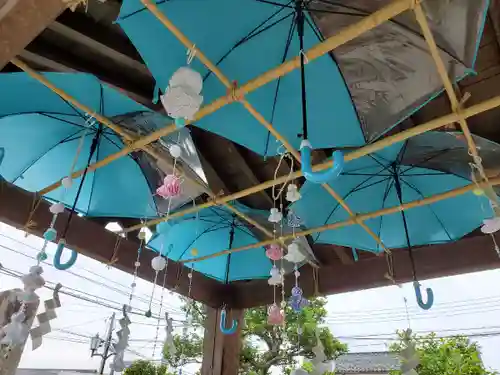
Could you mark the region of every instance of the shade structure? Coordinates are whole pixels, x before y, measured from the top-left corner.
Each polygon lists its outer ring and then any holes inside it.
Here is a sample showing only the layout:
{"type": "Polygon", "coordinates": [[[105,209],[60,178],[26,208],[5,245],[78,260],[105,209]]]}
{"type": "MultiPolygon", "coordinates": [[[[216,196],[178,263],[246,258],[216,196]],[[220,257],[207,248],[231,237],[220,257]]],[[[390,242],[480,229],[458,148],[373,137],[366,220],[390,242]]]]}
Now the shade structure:
{"type": "MultiPolygon", "coordinates": [[[[345,200],[354,211],[361,214],[418,200],[470,184],[468,179],[455,174],[446,167],[455,164],[445,162],[448,151],[451,161],[453,153],[461,152],[467,154],[467,147],[465,142],[449,148],[438,147],[432,136],[447,138],[450,145],[456,140],[455,134],[439,133],[427,133],[423,137],[417,136],[403,143],[396,144],[376,153],[349,163],[340,178],[330,184],[345,200]],[[441,169],[427,167],[433,158],[441,158],[441,169]]],[[[402,214],[387,215],[366,221],[367,225],[379,236],[387,248],[403,248],[410,246],[444,243],[457,240],[480,226],[485,218],[491,217],[492,213],[489,202],[485,196],[477,196],[472,192],[425,206],[417,207],[402,214]]],[[[301,190],[302,199],[291,206],[302,218],[309,228],[348,219],[348,215],[342,209],[320,186],[306,182],[301,190]]],[[[374,252],[381,252],[380,248],[376,242],[357,226],[351,226],[331,231],[327,231],[313,235],[314,242],[341,245],[374,252]]],[[[462,168],[468,168],[470,177],[470,168],[467,162],[462,168]]]]}
{"type": "MultiPolygon", "coordinates": [[[[175,261],[183,261],[212,254],[222,250],[244,246],[259,242],[247,225],[243,223],[229,210],[219,207],[212,207],[200,211],[198,215],[190,214],[166,222],[159,225],[160,232],[155,235],[148,244],[149,247],[175,261]]],[[[264,247],[259,247],[252,250],[219,256],[191,264],[187,263],[186,265],[201,273],[225,283],[242,280],[269,278],[272,262],[266,257],[264,247]]],[[[235,205],[238,209],[246,214],[250,214],[254,211],[240,205],[235,205]]]]}
{"type": "MultiPolygon", "coordinates": [[[[117,152],[125,146],[117,134],[92,119],[92,113],[83,113],[25,73],[0,74],[0,146],[5,149],[4,161],[0,169],[0,174],[8,181],[29,191],[38,191],[68,175],[74,162],[74,170],[82,169],[117,152]],[[90,153],[94,142],[95,151],[90,153]],[[81,141],[81,152],[77,153],[81,141]]],[[[146,218],[156,217],[162,203],[152,195],[161,180],[162,174],[155,168],[156,173],[143,173],[155,163],[139,152],[131,154],[95,171],[88,172],[82,185],[81,193],[75,208],[78,212],[89,216],[146,218]]],[[[109,118],[129,113],[150,112],[147,108],[137,103],[118,91],[103,84],[94,76],[82,74],[45,73],[44,77],[96,112],[109,118]]],[[[81,179],[73,180],[73,186],[65,192],[60,188],[47,194],[46,199],[63,202],[68,207],[73,207],[81,179]]]]}
{"type": "MultiPolygon", "coordinates": [[[[371,32],[362,40],[339,49],[308,64],[306,70],[310,130],[308,137],[314,148],[358,146],[375,139],[422,105],[441,89],[441,84],[431,58],[413,20],[405,16],[383,27],[383,31],[371,32]]],[[[156,1],[157,7],[228,77],[239,82],[246,82],[300,53],[296,24],[296,3],[306,12],[306,23],[304,31],[304,50],[308,49],[340,28],[357,22],[360,18],[377,10],[389,2],[364,0],[348,2],[313,1],[309,2],[280,0],[276,1],[247,0],[240,2],[225,0],[196,0],[188,2],[156,1]]],[[[184,47],[139,0],[125,0],[117,20],[141,54],[156,80],[159,88],[165,90],[173,73],[186,63],[186,52],[184,47]]],[[[487,6],[487,1],[469,2],[456,0],[446,2],[446,6],[427,6],[432,26],[439,34],[439,39],[445,60],[458,79],[471,72],[487,6]],[[454,22],[463,26],[457,31],[454,22]]],[[[300,144],[301,124],[300,72],[294,71],[246,96],[248,100],[296,149],[300,144]]],[[[230,105],[194,124],[228,138],[262,155],[274,155],[277,151],[275,140],[241,105],[230,105]]],[[[205,77],[203,93],[206,103],[226,94],[226,88],[195,59],[191,65],[205,77]]]]}

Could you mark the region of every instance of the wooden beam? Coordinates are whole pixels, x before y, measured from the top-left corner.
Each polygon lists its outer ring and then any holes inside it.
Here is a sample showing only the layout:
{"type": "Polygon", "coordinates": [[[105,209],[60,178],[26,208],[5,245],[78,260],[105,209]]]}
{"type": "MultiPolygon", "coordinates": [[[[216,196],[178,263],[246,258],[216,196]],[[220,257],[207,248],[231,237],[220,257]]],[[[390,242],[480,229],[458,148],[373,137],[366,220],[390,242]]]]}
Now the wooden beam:
{"type": "MultiPolygon", "coordinates": [[[[109,231],[97,223],[81,217],[75,216],[72,220],[66,239],[68,247],[101,262],[108,263],[114,258],[113,267],[132,274],[139,244],[135,238],[124,239],[109,231]]],[[[35,194],[22,190],[7,182],[3,181],[0,186],[0,221],[21,229],[25,226],[30,214],[35,197],[35,194]]],[[[225,286],[197,272],[193,272],[191,298],[216,308],[221,306],[225,286]]],[[[188,296],[189,280],[187,276],[189,269],[175,262],[169,261],[166,285],[169,290],[174,290],[184,296],[188,296]]],[[[49,202],[42,201],[32,217],[34,225],[29,227],[29,233],[39,236],[47,229],[52,217],[49,211],[49,202]]],[[[141,256],[138,276],[148,281],[154,281],[154,272],[151,266],[151,259],[158,254],[148,249],[144,249],[141,256]]],[[[67,211],[58,218],[56,228],[60,234],[68,215],[67,211]]]]}
{"type": "MultiPolygon", "coordinates": [[[[50,24],[54,21],[59,14],[66,8],[66,4],[61,0],[19,0],[9,12],[0,19],[0,70],[14,57],[20,54],[25,47],[50,24]]],[[[0,1],[0,5],[6,5],[6,1],[0,1]]]]}
{"type": "MultiPolygon", "coordinates": [[[[387,271],[387,264],[384,256],[366,256],[360,251],[360,260],[350,265],[344,265],[339,262],[333,249],[325,246],[319,248],[315,251],[319,259],[323,261],[324,266],[319,269],[317,276],[317,285],[315,285],[313,271],[310,266],[302,267],[299,281],[306,297],[313,296],[316,288],[320,295],[328,295],[392,285],[384,276],[387,271]]],[[[414,253],[417,275],[420,280],[449,276],[492,269],[500,268],[500,260],[494,249],[491,237],[482,235],[477,237],[466,238],[453,243],[415,248],[414,253]]],[[[267,284],[267,280],[256,280],[249,282],[232,285],[233,306],[240,308],[247,308],[273,303],[273,291],[267,284]]],[[[398,283],[412,281],[412,272],[407,249],[393,250],[395,278],[398,283]]],[[[496,235],[497,241],[500,241],[500,235],[496,235]]],[[[433,286],[430,281],[426,285],[433,286]]],[[[436,301],[440,298],[438,294],[436,301]]]]}
{"type": "Polygon", "coordinates": [[[241,329],[243,324],[244,314],[244,310],[228,310],[226,320],[228,327],[234,318],[238,323],[238,329],[234,334],[226,335],[222,334],[219,327],[220,321],[221,309],[208,308],[205,324],[205,331],[203,347],[203,359],[201,375],[237,375],[239,367],[239,357],[242,345],[241,334],[241,329]]]}

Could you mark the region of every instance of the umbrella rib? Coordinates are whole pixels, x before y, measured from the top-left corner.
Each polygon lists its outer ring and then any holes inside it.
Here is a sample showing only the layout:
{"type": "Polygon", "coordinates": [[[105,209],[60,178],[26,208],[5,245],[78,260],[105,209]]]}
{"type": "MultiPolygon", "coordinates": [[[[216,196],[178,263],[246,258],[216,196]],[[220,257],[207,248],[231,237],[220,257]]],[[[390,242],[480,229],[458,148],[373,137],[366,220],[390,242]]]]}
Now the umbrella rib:
{"type": "MultiPolygon", "coordinates": [[[[378,174],[372,174],[357,185],[346,194],[344,195],[343,200],[345,200],[351,195],[359,191],[373,186],[380,183],[381,183],[388,179],[386,179],[370,184],[360,189],[361,186],[375,177],[378,177],[378,174]]],[[[340,202],[337,202],[337,203],[332,210],[325,220],[323,224],[324,225],[326,225],[335,212],[340,206],[340,202]]],[[[317,238],[316,236],[315,242],[319,240],[321,233],[318,233],[317,238]]]]}
{"type": "MultiPolygon", "coordinates": [[[[138,167],[142,175],[145,180],[148,187],[151,193],[154,194],[155,192],[155,187],[150,184],[150,182],[144,172],[139,162],[133,155],[133,153],[128,153],[127,158],[131,159],[138,167]]],[[[101,136],[103,137],[120,150],[122,148],[118,144],[105,134],[101,132],[101,136]]],[[[154,212],[159,213],[159,208],[154,198],[150,197],[153,204],[152,208],[148,202],[149,207],[153,209],[154,212]]],[[[117,134],[116,133],[112,135],[114,135],[118,138],[117,134]]],[[[96,161],[100,160],[97,157],[96,161]]]]}
{"type": "Polygon", "coordinates": [[[402,173],[404,174],[413,169],[418,168],[424,168],[420,165],[422,164],[430,161],[445,154],[450,151],[456,150],[460,150],[458,148],[456,149],[448,149],[440,150],[435,154],[428,157],[420,161],[421,162],[414,163],[407,169],[402,173]]]}
{"type": "MultiPolygon", "coordinates": [[[[352,104],[354,103],[354,99],[349,88],[349,86],[340,66],[337,61],[335,57],[334,51],[330,51],[327,55],[332,59],[332,61],[337,67],[349,95],[352,104]]],[[[311,29],[316,36],[319,42],[323,42],[325,40],[324,36],[318,26],[312,24],[308,17],[305,17],[306,21],[311,29]]],[[[359,124],[361,127],[363,123],[357,109],[355,105],[352,105],[357,118],[359,124]]],[[[361,130],[362,135],[365,142],[367,142],[367,139],[365,135],[363,130],[361,130]]]]}
{"type": "MultiPolygon", "coordinates": [[[[391,192],[392,187],[395,182],[394,178],[391,178],[386,188],[386,192],[385,190],[384,195],[382,202],[382,207],[380,208],[384,209],[385,208],[385,204],[389,195],[390,190],[391,192]]],[[[380,218],[379,229],[379,231],[378,236],[380,237],[382,232],[382,228],[383,222],[384,217],[382,215],[380,218]]]]}
{"type": "Polygon", "coordinates": [[[18,179],[22,177],[24,173],[26,173],[30,168],[34,166],[34,164],[55,148],[62,143],[63,143],[68,139],[73,137],[77,134],[82,132],[84,130],[79,130],[63,139],[63,140],[59,141],[53,145],[48,149],[32,160],[21,172],[15,179],[10,182],[15,183],[18,179]]]}
{"type": "Polygon", "coordinates": [[[206,229],[201,233],[196,236],[189,244],[184,251],[183,251],[178,259],[181,260],[182,260],[182,258],[192,245],[205,234],[211,232],[215,230],[223,229],[225,228],[215,228],[218,224],[213,225],[213,226],[206,229]]]}
{"type": "MultiPolygon", "coordinates": [[[[258,29],[261,27],[267,22],[281,12],[284,9],[280,9],[280,10],[276,12],[269,17],[255,28],[251,31],[248,34],[233,45],[228,52],[227,52],[217,61],[215,65],[218,66],[237,48],[255,37],[268,30],[285,20],[295,13],[292,12],[268,25],[260,30],[258,29]]],[[[204,82],[213,72],[209,68],[209,72],[203,77],[204,82]]]]}
{"type": "MultiPolygon", "coordinates": [[[[293,18],[290,26],[289,33],[287,38],[283,55],[282,62],[283,64],[288,54],[289,48],[292,40],[294,31],[296,26],[295,19],[293,18]]],[[[272,124],[274,121],[275,112],[279,93],[281,82],[282,77],[279,77],[277,81],[273,104],[270,121],[272,124]]],[[[267,155],[271,134],[271,133],[268,129],[266,140],[265,150],[264,154],[267,155]]]]}
{"type": "MultiPolygon", "coordinates": [[[[287,151],[291,153],[296,160],[300,162],[301,158],[299,154],[284,137],[276,131],[273,127],[244,97],[240,102],[249,112],[259,122],[267,129],[272,132],[273,136],[282,142],[287,151]]],[[[159,20],[168,29],[173,33],[178,40],[188,48],[192,48],[193,44],[150,0],[140,0],[159,20]]],[[[356,219],[356,215],[339,195],[327,184],[321,184],[336,201],[344,208],[351,217],[355,218],[357,223],[386,250],[387,250],[380,239],[376,235],[364,222],[356,219]]],[[[229,89],[233,87],[232,83],[229,80],[205,55],[202,51],[196,48],[196,56],[207,68],[213,72],[222,83],[225,86],[229,89]]],[[[260,226],[259,229],[269,236],[271,232],[260,226]]]]}
{"type": "Polygon", "coordinates": [[[56,120],[72,125],[77,126],[77,127],[85,129],[86,127],[82,125],[78,124],[77,123],[66,120],[59,118],[56,116],[46,113],[41,112],[40,115],[56,120]]]}
{"type": "MultiPolygon", "coordinates": [[[[325,0],[314,0],[324,4],[336,6],[341,7],[362,13],[358,15],[361,17],[370,16],[370,13],[362,9],[353,6],[349,6],[345,4],[336,2],[332,2],[325,0]]],[[[397,21],[393,19],[389,19],[388,22],[392,23],[401,28],[414,35],[424,39],[424,35],[420,34],[419,32],[412,29],[402,23],[397,21]]],[[[444,52],[450,57],[460,63],[463,67],[469,68],[463,61],[450,52],[438,45],[438,48],[444,52]]],[[[357,16],[355,13],[353,16],[357,16]]]]}
{"type": "MultiPolygon", "coordinates": [[[[95,182],[97,177],[97,171],[91,171],[93,172],[92,179],[90,194],[87,211],[87,215],[90,211],[90,209],[94,190],[95,186],[95,182]]],[[[99,159],[99,154],[102,138],[102,124],[101,127],[101,133],[97,142],[96,151],[95,156],[96,154],[96,159],[94,160],[98,161],[99,159]]],[[[87,179],[88,177],[88,172],[87,174],[87,179]]]]}
{"type": "MultiPolygon", "coordinates": [[[[445,226],[443,222],[439,217],[436,212],[432,209],[432,205],[427,205],[426,207],[430,210],[445,232],[451,242],[453,240],[451,236],[445,226]]],[[[401,178],[401,181],[420,195],[422,199],[426,199],[424,195],[419,189],[408,182],[403,178],[401,178]]]]}
{"type": "MultiPolygon", "coordinates": [[[[336,14],[343,15],[351,15],[356,16],[359,14],[347,12],[340,12],[328,10],[318,9],[309,8],[306,6],[304,6],[303,9],[309,12],[322,13],[336,14]]],[[[279,6],[283,8],[293,8],[292,6],[278,3],[273,1],[267,0],[253,0],[260,3],[262,3],[272,5],[279,6]]],[[[313,1],[309,1],[310,4],[313,1]]]]}

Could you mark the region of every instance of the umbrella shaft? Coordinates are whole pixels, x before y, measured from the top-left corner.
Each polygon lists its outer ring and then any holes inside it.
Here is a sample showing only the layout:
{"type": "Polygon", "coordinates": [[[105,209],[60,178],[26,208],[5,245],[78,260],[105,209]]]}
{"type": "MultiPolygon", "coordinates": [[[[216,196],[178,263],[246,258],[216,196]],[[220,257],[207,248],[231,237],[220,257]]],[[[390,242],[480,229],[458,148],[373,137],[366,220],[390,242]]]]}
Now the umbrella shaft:
{"type": "MultiPolygon", "coordinates": [[[[405,212],[401,210],[401,212],[406,239],[412,269],[413,277],[414,281],[417,281],[416,275],[415,260],[414,262],[413,252],[410,240],[408,227],[405,212]]],[[[401,186],[399,176],[397,171],[397,167],[394,167],[394,171],[395,187],[400,205],[404,204],[403,203],[401,186]]]]}
{"type": "Polygon", "coordinates": [[[83,186],[88,170],[94,154],[95,153],[102,129],[100,125],[100,127],[93,139],[91,144],[90,149],[88,160],[79,185],[75,199],[63,232],[61,238],[65,238],[75,211],[83,186]]]}
{"type": "Polygon", "coordinates": [[[302,8],[300,0],[296,0],[296,15],[297,31],[299,39],[300,59],[301,88],[302,107],[303,127],[302,135],[304,140],[308,140],[307,111],[306,88],[305,75],[305,65],[304,42],[304,23],[305,17],[302,8]]]}

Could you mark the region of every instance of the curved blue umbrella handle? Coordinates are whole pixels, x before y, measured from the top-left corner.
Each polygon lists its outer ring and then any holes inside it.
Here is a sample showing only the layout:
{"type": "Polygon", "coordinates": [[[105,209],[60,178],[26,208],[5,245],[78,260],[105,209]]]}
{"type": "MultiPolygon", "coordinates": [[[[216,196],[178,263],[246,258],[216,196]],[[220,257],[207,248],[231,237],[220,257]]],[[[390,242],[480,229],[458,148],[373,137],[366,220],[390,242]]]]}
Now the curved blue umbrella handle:
{"type": "Polygon", "coordinates": [[[69,260],[65,263],[61,263],[61,257],[63,252],[65,248],[65,243],[64,239],[60,239],[58,243],[56,252],[54,256],[54,260],[53,263],[55,268],[59,270],[66,270],[73,266],[75,264],[77,257],[77,252],[73,250],[71,250],[71,255],[69,260]]]}
{"type": "Polygon", "coordinates": [[[220,322],[220,329],[221,331],[224,335],[233,334],[236,332],[238,326],[238,322],[237,321],[233,319],[231,328],[226,328],[226,310],[222,309],[221,313],[220,322]]]}
{"type": "Polygon", "coordinates": [[[422,297],[421,288],[420,290],[421,285],[418,281],[414,281],[413,284],[415,291],[417,302],[420,307],[424,310],[429,310],[433,305],[434,301],[434,297],[433,292],[431,288],[426,288],[427,300],[428,301],[424,303],[422,297]]]}
{"type": "Polygon", "coordinates": [[[312,147],[308,140],[303,140],[300,148],[301,156],[302,172],[304,176],[307,180],[311,182],[320,184],[325,183],[336,178],[340,175],[343,170],[344,166],[344,157],[343,152],[338,150],[333,153],[333,157],[334,159],[331,168],[327,170],[314,172],[312,171],[311,154],[312,147]]]}

